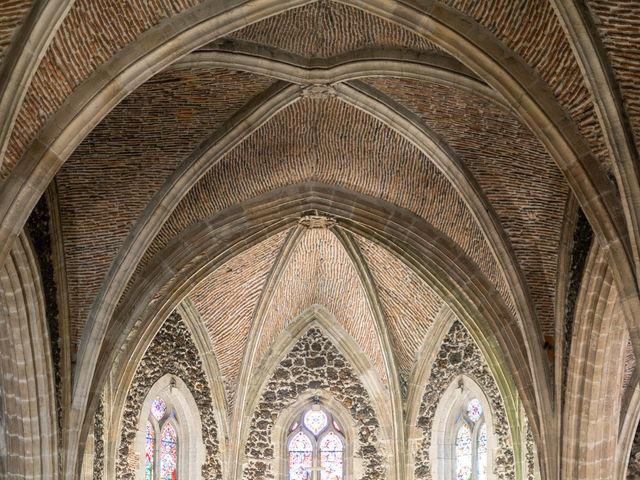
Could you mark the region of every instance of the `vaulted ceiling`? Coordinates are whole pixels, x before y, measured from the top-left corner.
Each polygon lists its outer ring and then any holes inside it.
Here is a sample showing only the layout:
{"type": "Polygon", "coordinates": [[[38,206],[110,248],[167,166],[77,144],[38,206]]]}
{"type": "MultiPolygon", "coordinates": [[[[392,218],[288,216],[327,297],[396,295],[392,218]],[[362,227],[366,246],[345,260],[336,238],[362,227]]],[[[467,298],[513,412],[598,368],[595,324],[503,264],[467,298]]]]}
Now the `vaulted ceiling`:
{"type": "Polygon", "coordinates": [[[40,196],[47,192],[60,256],[58,289],[65,292],[62,335],[69,336],[67,386],[79,416],[70,420],[78,433],[114,365],[124,365],[141,352],[168,313],[182,302],[192,304],[204,326],[222,377],[229,416],[246,383],[288,325],[310,308],[322,308],[357,344],[384,385],[391,389],[410,383],[424,343],[443,305],[453,310],[493,354],[520,395],[537,433],[554,430],[543,414],[562,387],[568,352],[565,318],[577,300],[568,293],[579,261],[574,240],[582,210],[608,260],[630,324],[625,383],[633,383],[639,298],[637,293],[640,118],[640,25],[635,2],[486,1],[191,1],[181,0],[102,2],[92,0],[33,2],[17,0],[0,5],[0,179],[0,251],[5,257],[40,196]]]}

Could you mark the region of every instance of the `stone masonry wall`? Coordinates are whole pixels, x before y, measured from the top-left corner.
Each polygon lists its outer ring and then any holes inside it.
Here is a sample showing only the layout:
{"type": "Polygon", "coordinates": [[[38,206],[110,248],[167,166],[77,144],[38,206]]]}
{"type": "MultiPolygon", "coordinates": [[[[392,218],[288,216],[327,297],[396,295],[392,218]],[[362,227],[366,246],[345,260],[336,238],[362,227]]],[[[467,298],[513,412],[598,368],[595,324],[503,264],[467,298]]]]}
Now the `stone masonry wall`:
{"type": "Polygon", "coordinates": [[[274,457],[276,439],[272,438],[273,428],[278,414],[294,403],[300,396],[309,390],[323,390],[328,392],[350,412],[356,425],[359,448],[354,454],[363,458],[364,474],[361,479],[373,480],[386,478],[387,466],[378,441],[380,427],[368,393],[351,366],[343,356],[318,328],[312,328],[299,340],[290,352],[280,363],[267,382],[251,420],[251,428],[245,448],[248,464],[243,471],[243,480],[274,479],[272,464],[274,457]]]}
{"type": "Polygon", "coordinates": [[[93,473],[93,480],[103,480],[104,476],[104,412],[104,394],[99,402],[98,406],[95,413],[94,420],[93,434],[94,436],[94,450],[93,473]]]}
{"type": "Polygon", "coordinates": [[[627,474],[626,478],[629,480],[637,480],[640,476],[640,425],[636,431],[632,446],[631,452],[627,469],[627,474]]]}
{"type": "Polygon", "coordinates": [[[424,432],[415,456],[415,479],[432,480],[432,469],[429,456],[429,451],[432,439],[431,434],[435,413],[442,396],[456,376],[463,374],[475,380],[482,389],[490,403],[494,430],[497,440],[497,448],[494,459],[495,478],[502,480],[515,479],[515,465],[506,412],[498,387],[478,347],[460,322],[455,322],[443,341],[432,369],[418,414],[417,426],[424,432]]]}
{"type": "Polygon", "coordinates": [[[178,314],[174,312],[169,317],[148,348],[138,367],[128,394],[123,414],[122,430],[116,466],[117,479],[122,480],[131,480],[135,478],[135,471],[129,464],[130,450],[136,448],[134,444],[138,428],[138,421],[143,402],[152,386],[162,377],[167,374],[173,375],[184,381],[194,398],[200,414],[202,426],[202,436],[206,451],[205,462],[202,468],[202,478],[208,480],[213,479],[218,480],[222,478],[219,451],[217,425],[214,412],[210,387],[203,369],[201,359],[189,331],[178,314]]]}

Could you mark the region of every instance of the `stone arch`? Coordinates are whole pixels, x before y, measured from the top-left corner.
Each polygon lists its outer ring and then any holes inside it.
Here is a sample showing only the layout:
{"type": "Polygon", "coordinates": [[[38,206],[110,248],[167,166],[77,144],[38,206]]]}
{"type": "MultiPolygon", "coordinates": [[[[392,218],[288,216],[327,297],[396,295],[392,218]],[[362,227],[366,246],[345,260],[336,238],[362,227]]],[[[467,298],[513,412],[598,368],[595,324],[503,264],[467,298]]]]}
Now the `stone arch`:
{"type": "MultiPolygon", "coordinates": [[[[176,415],[172,420],[178,433],[178,466],[181,479],[197,478],[200,474],[200,467],[205,461],[205,448],[201,433],[202,429],[202,423],[196,402],[189,388],[185,382],[171,374],[167,374],[159,379],[149,390],[140,410],[137,433],[135,439],[135,452],[144,452],[145,440],[145,428],[152,402],[156,397],[160,397],[175,409],[176,415]]],[[[144,465],[141,461],[134,477],[138,480],[144,480],[144,465]]],[[[160,437],[156,435],[156,443],[160,437]]]]}
{"type": "MultiPolygon", "coordinates": [[[[141,417],[153,398],[149,397],[150,392],[164,390],[171,382],[171,378],[182,380],[185,391],[177,400],[184,414],[195,405],[200,419],[200,430],[195,430],[199,423],[194,420],[195,424],[193,431],[198,433],[204,446],[204,462],[197,469],[205,478],[222,479],[222,468],[219,451],[218,431],[209,382],[203,369],[200,355],[193,341],[191,334],[178,313],[173,313],[166,320],[163,326],[153,339],[137,366],[125,403],[119,411],[114,412],[113,418],[119,419],[118,430],[120,437],[114,468],[117,478],[134,479],[139,467],[139,449],[141,417]],[[190,394],[195,403],[191,404],[186,392],[190,394]]],[[[194,461],[199,458],[197,452],[194,461]]],[[[194,446],[199,444],[194,439],[194,446]]]]}
{"type": "Polygon", "coordinates": [[[590,254],[585,272],[585,281],[580,292],[576,309],[576,323],[571,344],[571,358],[568,371],[563,428],[565,433],[563,439],[563,476],[591,478],[606,477],[615,471],[616,448],[618,440],[624,366],[624,354],[627,338],[625,322],[619,307],[619,294],[604,252],[596,243],[590,254]],[[609,422],[592,422],[592,418],[610,418],[609,422]]]}
{"type": "MultiPolygon", "coordinates": [[[[536,90],[536,83],[528,77],[531,73],[513,56],[482,30],[465,22],[466,18],[445,8],[426,7],[422,9],[389,0],[379,0],[375,2],[354,1],[350,3],[371,13],[382,15],[433,38],[489,80],[492,85],[503,92],[547,146],[571,183],[593,224],[610,249],[620,287],[630,289],[624,293],[625,307],[631,327],[639,307],[633,276],[628,264],[627,240],[619,213],[619,203],[606,179],[596,171],[582,143],[552,97],[545,90],[536,90]],[[610,202],[614,207],[610,209],[605,204],[610,202]]],[[[1,231],[0,246],[10,245],[24,221],[23,217],[32,207],[31,193],[43,190],[59,166],[92,124],[88,119],[99,121],[98,111],[104,114],[129,91],[188,50],[197,47],[196,35],[203,43],[224,32],[213,27],[222,24],[230,30],[279,12],[273,3],[256,5],[248,1],[235,9],[228,5],[224,18],[216,16],[220,12],[207,3],[182,15],[172,23],[142,35],[140,41],[148,47],[149,57],[139,53],[138,44],[133,44],[98,71],[68,103],[43,131],[30,154],[25,157],[8,182],[0,207],[4,221],[1,231]],[[173,33],[170,45],[161,43],[158,39],[160,30],[173,33]],[[202,35],[203,30],[209,32],[209,37],[202,35]],[[184,37],[177,32],[183,28],[184,37]],[[58,135],[65,128],[65,135],[58,135]]],[[[88,391],[87,381],[80,382],[74,411],[81,417],[73,419],[73,432],[84,416],[88,391]]],[[[542,395],[538,402],[550,411],[549,399],[542,395]]],[[[633,327],[631,336],[636,337],[637,328],[633,327]]],[[[300,2],[288,7],[304,4],[300,2]]]]}
{"type": "Polygon", "coordinates": [[[361,457],[355,458],[362,446],[357,434],[357,426],[349,411],[331,394],[325,391],[303,393],[296,402],[281,413],[273,428],[273,435],[275,439],[275,465],[274,478],[283,478],[286,470],[286,462],[288,429],[291,419],[295,418],[318,401],[339,421],[346,444],[344,452],[345,458],[345,478],[359,478],[364,472],[362,465],[361,457]]]}
{"type": "MultiPolygon", "coordinates": [[[[190,231],[198,241],[182,239],[175,244],[176,250],[163,252],[158,258],[163,260],[150,268],[149,273],[145,278],[155,278],[159,284],[153,286],[146,283],[143,291],[134,286],[131,291],[131,305],[126,300],[121,307],[122,317],[114,326],[114,335],[129,335],[135,323],[145,332],[167,314],[165,309],[173,308],[188,292],[188,285],[193,285],[209,271],[201,263],[191,264],[189,271],[182,274],[178,263],[168,266],[165,261],[178,262],[183,255],[186,261],[193,258],[195,251],[187,252],[183,247],[186,243],[199,251],[196,257],[205,259],[215,265],[237,252],[225,248],[217,253],[220,245],[224,245],[236,235],[235,229],[245,235],[240,241],[241,249],[250,246],[253,242],[279,231],[296,222],[300,214],[311,209],[319,209],[337,217],[345,227],[379,242],[399,256],[401,248],[405,253],[403,259],[420,272],[429,282],[433,282],[462,318],[467,321],[481,343],[486,342],[485,357],[496,366],[497,377],[505,390],[511,392],[506,398],[517,398],[509,373],[505,369],[500,350],[495,348],[496,336],[508,334],[514,325],[505,325],[494,330],[489,321],[482,321],[473,325],[480,318],[465,309],[471,304],[480,305],[487,301],[479,298],[477,302],[468,303],[461,298],[468,293],[453,294],[459,287],[454,286],[457,276],[448,283],[447,276],[429,273],[430,265],[435,267],[434,258],[429,259],[428,250],[445,248],[442,237],[435,243],[428,242],[432,235],[424,224],[416,220],[407,213],[389,205],[380,211],[380,203],[367,203],[366,198],[336,189],[310,184],[286,188],[255,199],[253,204],[260,207],[254,213],[251,204],[246,204],[242,211],[243,219],[238,223],[223,212],[222,217],[226,232],[223,237],[215,232],[216,219],[206,220],[201,230],[190,231]],[[207,238],[216,239],[208,253],[204,250],[207,238]],[[143,308],[159,292],[165,292],[152,303],[152,309],[143,308]],[[398,229],[400,225],[412,225],[411,229],[398,229]],[[398,235],[395,241],[387,235],[398,235]],[[359,216],[361,211],[366,212],[366,217],[359,216]],[[381,236],[383,228],[386,234],[381,236]]],[[[455,258],[455,266],[451,267],[453,271],[466,276],[465,269],[470,265],[460,253],[445,253],[446,247],[437,258],[455,258]]],[[[502,304],[498,297],[492,297],[491,306],[481,314],[491,315],[502,304]]],[[[477,283],[482,277],[476,273],[470,274],[471,282],[464,285],[476,284],[481,288],[477,283]]],[[[516,332],[510,341],[519,342],[516,332]]],[[[111,364],[112,360],[104,360],[101,365],[111,364]]],[[[509,352],[514,353],[522,350],[518,348],[509,352]]],[[[521,360],[518,364],[525,365],[527,361],[521,360]]]]}
{"type": "Polygon", "coordinates": [[[488,439],[488,460],[487,471],[489,479],[493,478],[492,470],[495,466],[493,460],[496,443],[490,402],[483,390],[474,379],[464,374],[459,374],[452,381],[442,395],[437,406],[432,427],[432,439],[429,454],[433,477],[440,479],[449,478],[455,469],[455,458],[454,453],[457,425],[456,421],[468,402],[474,398],[480,401],[484,415],[484,423],[487,427],[488,439]]]}
{"type": "Polygon", "coordinates": [[[241,478],[260,478],[275,471],[280,471],[278,458],[273,458],[276,450],[281,451],[274,443],[283,432],[283,426],[289,416],[279,424],[273,420],[267,405],[273,405],[273,410],[281,416],[283,411],[290,413],[316,395],[325,399],[338,412],[342,412],[342,421],[352,421],[359,441],[359,449],[354,452],[354,473],[364,475],[354,478],[396,478],[396,473],[389,459],[394,458],[395,441],[392,437],[391,413],[384,409],[389,394],[380,383],[374,369],[360,348],[321,306],[313,306],[302,314],[281,333],[271,349],[272,353],[262,367],[253,375],[257,380],[253,394],[246,402],[245,425],[250,424],[241,437],[240,445],[245,445],[246,461],[237,461],[245,467],[241,478]]]}
{"type": "Polygon", "coordinates": [[[480,350],[473,339],[460,322],[455,320],[439,345],[437,356],[429,374],[428,381],[423,386],[423,394],[415,424],[416,428],[422,430],[422,437],[416,442],[414,473],[416,479],[442,478],[433,476],[434,459],[430,457],[439,450],[433,446],[436,417],[439,407],[449,387],[455,388],[454,380],[467,377],[475,382],[487,401],[494,420],[492,424],[497,448],[494,452],[495,479],[503,479],[514,478],[518,469],[514,452],[513,427],[509,421],[509,416],[513,417],[513,413],[509,414],[501,391],[480,350]]]}
{"type": "Polygon", "coordinates": [[[0,271],[0,392],[3,396],[3,410],[0,414],[3,419],[4,429],[0,433],[5,443],[6,453],[3,464],[4,470],[0,476],[28,478],[58,478],[58,447],[57,416],[53,370],[45,311],[44,296],[38,265],[31,246],[25,235],[21,234],[0,271]]]}

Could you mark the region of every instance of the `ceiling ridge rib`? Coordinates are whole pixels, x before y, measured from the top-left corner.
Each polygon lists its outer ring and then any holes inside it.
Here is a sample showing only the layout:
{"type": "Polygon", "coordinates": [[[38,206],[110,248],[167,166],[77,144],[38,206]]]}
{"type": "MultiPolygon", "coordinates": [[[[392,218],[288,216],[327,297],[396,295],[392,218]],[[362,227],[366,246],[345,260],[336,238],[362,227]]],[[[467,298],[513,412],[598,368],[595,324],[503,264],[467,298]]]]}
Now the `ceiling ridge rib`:
{"type": "MultiPolygon", "coordinates": [[[[329,230],[337,237],[348,256],[364,289],[366,298],[374,320],[378,341],[378,345],[382,353],[389,385],[388,393],[391,404],[392,415],[395,419],[393,433],[396,438],[395,448],[402,450],[403,442],[401,441],[403,437],[403,414],[401,391],[402,387],[392,344],[386,324],[384,311],[378,293],[375,281],[365,258],[350,232],[343,229],[338,226],[329,230]]],[[[397,461],[393,464],[396,471],[396,478],[404,478],[403,463],[398,460],[405,456],[405,451],[397,451],[394,457],[397,461]]]]}
{"type": "MultiPolygon", "coordinates": [[[[237,426],[231,431],[232,439],[238,441],[241,433],[241,419],[246,408],[247,392],[251,383],[250,380],[256,358],[257,351],[262,334],[266,313],[281,278],[290,262],[291,257],[298,247],[301,240],[307,232],[306,228],[298,224],[290,233],[282,246],[268,276],[253,313],[250,330],[250,335],[245,350],[237,385],[236,398],[233,408],[231,425],[237,426]]],[[[230,464],[234,470],[240,457],[231,459],[230,464]]],[[[240,455],[240,449],[236,449],[236,456],[240,455]]]]}

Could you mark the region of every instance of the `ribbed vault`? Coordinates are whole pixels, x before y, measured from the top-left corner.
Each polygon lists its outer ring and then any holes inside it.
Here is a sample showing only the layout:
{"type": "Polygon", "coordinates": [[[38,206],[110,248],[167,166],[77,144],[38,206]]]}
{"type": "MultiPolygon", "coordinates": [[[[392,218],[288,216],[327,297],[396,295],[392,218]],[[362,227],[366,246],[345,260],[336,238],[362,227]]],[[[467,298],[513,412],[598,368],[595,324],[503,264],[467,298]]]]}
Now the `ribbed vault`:
{"type": "MultiPolygon", "coordinates": [[[[62,466],[53,478],[76,477],[99,398],[123,399],[135,365],[169,314],[182,307],[209,369],[208,376],[221,376],[215,397],[225,415],[224,435],[239,439],[237,422],[256,394],[254,376],[308,315],[318,314],[348,339],[377,377],[389,407],[389,438],[413,437],[402,417],[418,388],[444,311],[458,317],[478,344],[507,401],[510,420],[528,418],[540,454],[542,479],[608,473],[616,461],[621,478],[640,412],[638,358],[640,351],[640,232],[638,216],[640,201],[640,9],[636,0],[536,1],[404,0],[207,0],[49,1],[13,0],[0,3],[0,263],[4,324],[26,326],[19,315],[41,323],[42,310],[32,294],[44,290],[53,302],[51,344],[39,349],[38,329],[20,334],[44,375],[19,386],[29,362],[0,355],[6,371],[0,370],[5,410],[40,406],[31,393],[33,381],[51,388],[50,370],[64,378],[55,388],[62,426],[29,427],[47,412],[28,411],[23,424],[12,417],[11,431],[27,432],[11,438],[9,464],[23,468],[17,453],[43,437],[40,449],[62,466]],[[30,212],[47,189],[51,230],[37,238],[50,244],[24,265],[17,263],[16,248],[31,252],[22,230],[30,212]],[[583,274],[576,249],[593,241],[599,253],[583,274]],[[611,429],[579,425],[582,412],[613,419],[611,429]],[[65,364],[52,367],[47,353],[53,347],[65,364]],[[577,210],[584,213],[585,230],[574,227],[577,210]],[[605,345],[614,355],[599,355],[605,345]]],[[[10,353],[18,331],[7,330],[1,337],[10,353]]]]}

